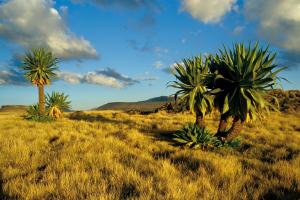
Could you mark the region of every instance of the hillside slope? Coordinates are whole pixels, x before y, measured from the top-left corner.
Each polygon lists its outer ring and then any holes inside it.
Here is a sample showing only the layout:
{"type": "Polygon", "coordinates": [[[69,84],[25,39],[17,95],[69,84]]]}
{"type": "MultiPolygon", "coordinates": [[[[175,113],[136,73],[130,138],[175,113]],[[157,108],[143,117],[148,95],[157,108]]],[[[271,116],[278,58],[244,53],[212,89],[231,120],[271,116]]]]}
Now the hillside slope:
{"type": "Polygon", "coordinates": [[[13,112],[13,111],[17,112],[22,111],[26,111],[28,108],[28,106],[24,105],[4,105],[0,107],[0,112],[13,112]]]}
{"type": "Polygon", "coordinates": [[[131,110],[146,111],[153,111],[158,108],[162,106],[168,102],[170,102],[174,101],[174,98],[165,96],[159,96],[161,97],[157,97],[149,99],[144,101],[132,102],[114,102],[105,104],[95,109],[96,110],[120,110],[127,111],[131,110]]]}

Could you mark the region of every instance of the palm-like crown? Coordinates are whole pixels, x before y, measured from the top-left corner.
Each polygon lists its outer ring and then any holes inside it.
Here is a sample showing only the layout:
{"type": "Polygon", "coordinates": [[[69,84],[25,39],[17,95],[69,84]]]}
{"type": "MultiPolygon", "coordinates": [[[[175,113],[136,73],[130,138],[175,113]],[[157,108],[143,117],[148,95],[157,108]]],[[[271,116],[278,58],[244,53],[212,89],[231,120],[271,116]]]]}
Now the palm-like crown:
{"type": "Polygon", "coordinates": [[[193,113],[196,107],[203,115],[203,116],[207,113],[211,112],[213,108],[213,97],[209,94],[205,85],[205,78],[209,71],[207,58],[204,63],[201,55],[190,59],[184,59],[182,63],[178,63],[175,68],[175,74],[174,74],[178,81],[173,81],[169,86],[179,89],[175,94],[175,100],[178,97],[179,102],[189,106],[189,108],[193,113]]]}
{"type": "Polygon", "coordinates": [[[277,74],[285,68],[280,68],[276,69],[278,65],[272,64],[277,54],[272,54],[268,52],[268,47],[264,49],[258,47],[258,43],[255,45],[246,47],[242,44],[236,44],[232,50],[228,50],[225,46],[224,50],[220,50],[220,56],[216,56],[211,62],[210,69],[213,74],[210,78],[210,82],[209,87],[214,90],[210,93],[215,94],[215,105],[220,109],[221,113],[230,112],[232,116],[236,116],[244,121],[247,117],[254,120],[259,112],[264,109],[268,110],[271,105],[265,100],[266,91],[271,88],[276,84],[277,74]]]}
{"type": "Polygon", "coordinates": [[[53,79],[56,75],[54,71],[58,68],[57,67],[58,59],[51,53],[53,52],[48,51],[43,48],[36,48],[38,49],[33,49],[24,56],[22,69],[26,71],[25,76],[26,78],[30,80],[32,84],[39,85],[41,85],[50,84],[52,77],[53,79]]]}
{"type": "Polygon", "coordinates": [[[46,106],[49,108],[56,107],[62,111],[67,110],[68,110],[72,107],[70,106],[71,102],[69,101],[68,100],[69,96],[64,94],[65,93],[53,92],[51,94],[47,94],[46,99],[46,106]]]}

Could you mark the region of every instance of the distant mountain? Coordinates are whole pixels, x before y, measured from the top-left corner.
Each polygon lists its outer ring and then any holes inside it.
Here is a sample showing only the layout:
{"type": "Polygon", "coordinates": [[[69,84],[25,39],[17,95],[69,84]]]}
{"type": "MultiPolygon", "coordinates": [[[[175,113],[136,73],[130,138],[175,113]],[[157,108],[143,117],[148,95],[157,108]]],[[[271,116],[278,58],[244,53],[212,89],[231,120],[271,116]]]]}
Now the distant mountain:
{"type": "Polygon", "coordinates": [[[148,111],[153,111],[168,102],[172,102],[174,101],[174,97],[162,96],[158,97],[157,97],[149,99],[144,101],[132,102],[114,102],[105,104],[95,109],[96,110],[120,110],[127,111],[131,110],[148,111]]]}
{"type": "Polygon", "coordinates": [[[143,102],[170,102],[174,101],[174,97],[168,96],[159,96],[161,97],[157,97],[151,98],[145,101],[140,101],[143,102]]]}
{"type": "Polygon", "coordinates": [[[0,112],[5,112],[20,111],[26,111],[28,108],[28,106],[24,105],[3,105],[2,107],[1,105],[0,112]]]}

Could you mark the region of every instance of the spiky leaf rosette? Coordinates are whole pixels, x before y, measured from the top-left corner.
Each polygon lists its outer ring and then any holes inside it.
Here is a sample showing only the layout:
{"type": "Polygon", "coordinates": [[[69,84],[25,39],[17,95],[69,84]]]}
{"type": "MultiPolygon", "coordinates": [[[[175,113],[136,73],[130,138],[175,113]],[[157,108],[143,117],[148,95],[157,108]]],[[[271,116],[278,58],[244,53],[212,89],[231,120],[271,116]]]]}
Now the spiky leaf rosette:
{"type": "Polygon", "coordinates": [[[53,115],[53,117],[58,118],[62,116],[62,112],[71,109],[71,102],[68,100],[69,96],[64,94],[65,93],[53,92],[51,94],[47,94],[46,99],[46,106],[49,110],[49,115],[53,115]]]}
{"type": "Polygon", "coordinates": [[[43,48],[35,48],[37,49],[33,49],[24,56],[22,69],[26,71],[24,76],[29,80],[30,80],[32,84],[37,85],[43,85],[50,84],[51,80],[52,79],[56,77],[55,71],[57,68],[56,66],[59,61],[52,53],[43,48]]]}
{"type": "Polygon", "coordinates": [[[238,147],[240,144],[240,138],[230,141],[226,141],[224,142],[220,140],[216,137],[211,134],[208,129],[202,128],[194,124],[188,124],[182,129],[177,131],[173,136],[173,140],[177,142],[179,144],[187,146],[191,148],[196,148],[194,149],[200,148],[204,149],[218,147],[238,147]]]}
{"type": "Polygon", "coordinates": [[[208,76],[210,80],[208,82],[209,88],[214,89],[210,92],[215,95],[215,106],[219,109],[221,113],[229,112],[232,116],[237,117],[243,121],[247,120],[254,120],[259,116],[263,110],[268,110],[272,105],[266,101],[265,96],[267,95],[267,91],[275,86],[278,79],[277,74],[285,68],[283,67],[279,67],[273,62],[277,54],[268,52],[268,47],[264,49],[259,47],[257,42],[253,47],[250,43],[248,47],[246,47],[242,44],[237,44],[231,49],[224,47],[224,49],[220,51],[220,56],[218,55],[210,61],[210,68],[212,75],[208,76]]]}
{"type": "Polygon", "coordinates": [[[175,88],[179,90],[175,94],[175,99],[181,104],[188,106],[190,110],[194,113],[196,108],[201,112],[203,116],[206,114],[211,112],[213,108],[213,99],[205,86],[205,77],[208,73],[208,64],[206,59],[204,63],[202,56],[200,56],[189,59],[184,59],[182,63],[178,63],[175,67],[175,76],[177,80],[172,82],[168,85],[175,88]]]}
{"type": "Polygon", "coordinates": [[[27,118],[30,118],[31,117],[39,114],[38,105],[39,104],[33,104],[35,105],[30,105],[26,112],[27,112],[27,118]]]}
{"type": "Polygon", "coordinates": [[[53,120],[54,119],[50,116],[45,115],[41,115],[39,112],[39,108],[38,104],[33,104],[35,105],[30,105],[26,112],[27,112],[25,116],[25,119],[31,120],[39,122],[48,122],[53,120]]]}

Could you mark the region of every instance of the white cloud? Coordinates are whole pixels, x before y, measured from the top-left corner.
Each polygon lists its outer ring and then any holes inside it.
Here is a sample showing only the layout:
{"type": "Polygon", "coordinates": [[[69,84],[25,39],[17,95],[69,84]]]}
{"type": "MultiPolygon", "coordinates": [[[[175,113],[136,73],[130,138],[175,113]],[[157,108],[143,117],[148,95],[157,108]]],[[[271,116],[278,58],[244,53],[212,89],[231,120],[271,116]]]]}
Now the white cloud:
{"type": "Polygon", "coordinates": [[[158,69],[164,66],[163,62],[159,60],[154,63],[155,68],[159,68],[158,69]]]}
{"type": "Polygon", "coordinates": [[[235,35],[238,35],[242,33],[245,27],[243,26],[236,26],[233,31],[234,36],[235,35]]]}
{"type": "Polygon", "coordinates": [[[234,9],[236,9],[236,5],[235,4],[237,0],[181,0],[182,2],[181,6],[181,10],[188,12],[192,17],[205,23],[218,23],[224,15],[234,9]]]}
{"type": "Polygon", "coordinates": [[[1,69],[0,72],[0,85],[25,85],[29,84],[28,81],[26,81],[23,75],[23,73],[18,70],[14,69],[1,69]]]}
{"type": "Polygon", "coordinates": [[[104,86],[115,88],[123,88],[127,86],[130,86],[134,84],[139,83],[139,80],[133,79],[121,74],[113,69],[109,68],[104,69],[96,71],[88,72],[83,74],[71,72],[61,71],[56,72],[58,76],[58,78],[67,82],[71,84],[76,84],[85,83],[104,86]]]}
{"type": "MultiPolygon", "coordinates": [[[[84,73],[79,73],[64,71],[56,71],[57,77],[54,81],[61,80],[71,84],[80,84],[85,83],[114,88],[119,88],[119,89],[139,83],[142,81],[147,81],[156,80],[159,78],[148,75],[134,79],[127,76],[121,74],[113,69],[109,68],[106,68],[101,70],[84,73]]],[[[0,67],[0,85],[30,85],[30,82],[24,78],[24,74],[18,69],[11,69],[5,68],[1,69],[0,67]]]]}
{"type": "Polygon", "coordinates": [[[85,74],[81,74],[72,72],[68,72],[64,71],[64,72],[59,71],[58,73],[57,71],[58,78],[65,81],[66,82],[72,84],[76,84],[85,83],[98,85],[111,87],[114,88],[123,88],[124,86],[124,84],[120,81],[113,77],[111,77],[101,74],[97,72],[88,72],[85,74]]]}
{"type": "MultiPolygon", "coordinates": [[[[78,37],[67,28],[65,23],[59,12],[53,6],[53,0],[11,0],[1,4],[0,5],[0,37],[18,44],[27,49],[30,48],[40,46],[50,48],[58,57],[66,59],[74,59],[97,58],[97,52],[87,40],[82,37],[78,37]]],[[[65,13],[67,11],[66,7],[62,7],[61,11],[65,13]]]]}
{"type": "Polygon", "coordinates": [[[125,86],[122,83],[115,78],[106,76],[102,74],[100,74],[96,72],[88,72],[84,77],[84,78],[87,83],[101,85],[107,86],[115,88],[122,88],[125,86]]]}
{"type": "Polygon", "coordinates": [[[73,84],[79,84],[83,78],[84,77],[80,74],[71,72],[65,72],[60,71],[56,72],[56,73],[58,77],[66,82],[73,84]]]}
{"type": "Polygon", "coordinates": [[[258,27],[260,35],[264,38],[268,40],[272,43],[278,46],[291,53],[298,54],[299,57],[300,55],[300,2],[299,0],[247,0],[245,4],[246,15],[249,19],[254,20],[258,22],[258,27]]]}

